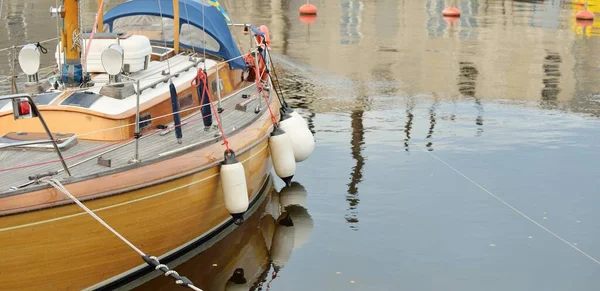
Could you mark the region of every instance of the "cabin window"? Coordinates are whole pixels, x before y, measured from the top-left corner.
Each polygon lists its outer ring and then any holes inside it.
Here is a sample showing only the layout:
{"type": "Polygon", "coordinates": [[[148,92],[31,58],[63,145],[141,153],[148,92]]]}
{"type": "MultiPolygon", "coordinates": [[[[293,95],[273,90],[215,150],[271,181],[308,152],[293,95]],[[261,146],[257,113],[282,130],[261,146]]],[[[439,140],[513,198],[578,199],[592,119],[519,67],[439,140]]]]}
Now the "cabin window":
{"type": "Polygon", "coordinates": [[[150,113],[145,113],[147,114],[140,115],[139,126],[140,131],[142,131],[144,129],[149,127],[152,123],[152,118],[150,113]]]}
{"type": "Polygon", "coordinates": [[[158,16],[144,15],[135,15],[118,18],[114,20],[112,27],[112,33],[128,33],[148,36],[149,40],[160,41],[166,40],[168,42],[173,42],[173,19],[158,16]],[[164,27],[164,33],[162,32],[164,27]]]}
{"type": "Polygon", "coordinates": [[[191,107],[193,106],[193,98],[191,93],[188,94],[180,98],[179,99],[179,107],[180,111],[191,107]]]}
{"type": "Polygon", "coordinates": [[[181,27],[180,34],[180,43],[184,45],[191,46],[197,48],[205,48],[208,50],[216,52],[220,51],[220,46],[218,42],[212,37],[206,33],[201,29],[197,27],[187,23],[183,23],[181,27]]]}
{"type": "Polygon", "coordinates": [[[222,91],[221,92],[224,90],[224,84],[222,79],[219,79],[220,83],[219,81],[220,88],[217,88],[217,81],[215,80],[214,79],[211,83],[211,87],[213,94],[216,94],[218,89],[222,91]]]}
{"type": "MultiPolygon", "coordinates": [[[[115,19],[112,25],[112,33],[127,33],[147,36],[150,40],[160,43],[164,41],[170,43],[174,42],[173,19],[165,17],[146,15],[135,15],[133,16],[127,16],[115,19]]],[[[205,48],[210,51],[218,52],[221,48],[216,39],[207,34],[201,29],[193,25],[185,22],[181,24],[180,35],[180,42],[182,45],[195,47],[197,49],[205,48]]]]}

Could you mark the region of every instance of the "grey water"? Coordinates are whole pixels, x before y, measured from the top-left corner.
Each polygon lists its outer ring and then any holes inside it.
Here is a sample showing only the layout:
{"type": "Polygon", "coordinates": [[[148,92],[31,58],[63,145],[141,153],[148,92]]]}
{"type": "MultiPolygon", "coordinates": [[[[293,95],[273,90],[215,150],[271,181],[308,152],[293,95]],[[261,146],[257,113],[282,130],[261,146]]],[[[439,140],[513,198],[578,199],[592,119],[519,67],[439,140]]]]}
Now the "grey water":
{"type": "MultiPolygon", "coordinates": [[[[246,1],[220,1],[235,22],[269,26],[277,70],[286,98],[307,120],[317,142],[313,156],[298,165],[296,179],[307,195],[301,205],[287,209],[289,213],[300,212],[304,220],[302,243],[295,246],[286,263],[275,273],[270,255],[264,249],[259,222],[247,226],[191,261],[182,274],[204,283],[203,290],[223,290],[234,268],[243,268],[251,290],[598,290],[600,283],[600,196],[599,187],[600,165],[600,19],[591,24],[575,22],[575,13],[582,8],[581,1],[458,0],[453,3],[463,12],[460,19],[443,19],[441,10],[454,1],[408,0],[368,0],[310,1],[320,9],[315,19],[299,18],[298,9],[306,0],[250,0],[246,1]]],[[[55,27],[46,10],[55,0],[29,1],[4,0],[1,17],[7,30],[0,32],[0,47],[55,37],[55,27]]],[[[175,285],[158,280],[139,287],[145,290],[177,290],[175,285]]],[[[279,180],[272,195],[281,201],[288,194],[279,180]]],[[[10,75],[7,55],[0,57],[0,75],[10,75]]],[[[589,8],[600,18],[600,1],[589,0],[589,8]]],[[[91,0],[86,15],[92,19],[96,2],[91,0]]],[[[262,209],[255,215],[260,218],[266,210],[262,209]]],[[[111,6],[121,1],[107,1],[111,6]]]]}

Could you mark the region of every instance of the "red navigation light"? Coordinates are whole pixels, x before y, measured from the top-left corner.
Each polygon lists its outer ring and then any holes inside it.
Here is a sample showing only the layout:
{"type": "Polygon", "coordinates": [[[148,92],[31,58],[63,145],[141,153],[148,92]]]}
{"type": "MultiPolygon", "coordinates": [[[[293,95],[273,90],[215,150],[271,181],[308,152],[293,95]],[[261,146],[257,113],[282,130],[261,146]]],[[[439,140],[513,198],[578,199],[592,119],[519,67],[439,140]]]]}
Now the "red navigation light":
{"type": "Polygon", "coordinates": [[[29,98],[16,98],[12,100],[13,110],[13,114],[15,119],[25,119],[34,117],[38,117],[36,113],[35,115],[32,107],[32,104],[29,103],[29,98]]]}
{"type": "Polygon", "coordinates": [[[19,111],[19,115],[23,116],[24,115],[29,115],[31,112],[31,108],[29,103],[26,99],[25,101],[19,101],[19,105],[18,109],[19,111]]]}

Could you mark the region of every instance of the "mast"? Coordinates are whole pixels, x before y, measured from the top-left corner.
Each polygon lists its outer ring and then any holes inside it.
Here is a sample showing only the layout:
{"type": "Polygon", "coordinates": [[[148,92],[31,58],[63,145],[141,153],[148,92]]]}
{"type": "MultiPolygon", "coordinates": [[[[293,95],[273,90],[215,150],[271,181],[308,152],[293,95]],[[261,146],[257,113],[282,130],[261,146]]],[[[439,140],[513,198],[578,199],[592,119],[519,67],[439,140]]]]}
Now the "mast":
{"type": "Polygon", "coordinates": [[[97,22],[98,22],[97,26],[97,30],[95,30],[99,33],[102,33],[103,31],[104,24],[103,21],[103,4],[104,0],[98,0],[98,7],[97,22]]]}
{"type": "Polygon", "coordinates": [[[174,47],[175,53],[179,53],[179,40],[180,32],[179,34],[180,24],[180,17],[179,4],[179,0],[173,0],[174,24],[173,22],[174,30],[174,47]]]}
{"type": "Polygon", "coordinates": [[[64,84],[70,87],[77,87],[82,83],[83,77],[81,61],[81,53],[80,44],[76,42],[80,34],[79,19],[79,4],[77,0],[63,0],[63,6],[55,8],[51,8],[50,11],[52,16],[63,18],[63,27],[61,31],[61,49],[65,55],[65,60],[63,64],[61,80],[64,84]]]}

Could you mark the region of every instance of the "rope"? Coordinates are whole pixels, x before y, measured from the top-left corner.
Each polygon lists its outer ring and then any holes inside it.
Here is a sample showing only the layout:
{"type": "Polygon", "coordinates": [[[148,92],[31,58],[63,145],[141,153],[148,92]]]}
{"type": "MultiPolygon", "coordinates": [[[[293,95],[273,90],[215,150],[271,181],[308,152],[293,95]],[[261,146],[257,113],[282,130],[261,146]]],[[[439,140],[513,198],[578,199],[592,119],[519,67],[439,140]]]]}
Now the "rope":
{"type": "MultiPolygon", "coordinates": [[[[100,150],[105,149],[114,145],[118,145],[122,143],[128,142],[131,140],[126,140],[101,146],[97,148],[62,159],[64,161],[70,160],[76,158],[87,155],[100,150]]],[[[60,162],[62,161],[59,159],[43,162],[23,165],[0,169],[0,172],[41,166],[54,163],[60,162]]],[[[77,138],[114,130],[116,130],[135,125],[137,123],[131,123],[81,134],[75,135],[77,138]]],[[[214,115],[217,116],[219,128],[225,144],[229,151],[228,142],[224,134],[218,113],[214,115]]],[[[207,88],[207,82],[203,82],[205,83],[203,91],[208,93],[211,107],[213,112],[217,112],[214,108],[211,95],[207,88]]],[[[210,106],[207,104],[200,104],[202,105],[191,107],[177,112],[180,113],[191,111],[206,106],[210,106]]],[[[241,58],[245,59],[248,55],[242,55],[216,64],[225,64],[234,60],[241,58]]],[[[200,120],[201,118],[211,116],[212,113],[197,119],[193,119],[182,123],[181,126],[200,120]]],[[[152,118],[147,121],[155,120],[173,115],[173,113],[170,113],[152,118]]],[[[254,98],[261,91],[257,90],[257,92],[251,95],[248,99],[254,98]]],[[[50,39],[39,42],[40,44],[52,41],[58,39],[54,38],[55,39],[50,39]]],[[[191,81],[198,80],[199,74],[191,81]]],[[[226,109],[236,108],[234,104],[233,106],[225,108],[226,109]]],[[[206,75],[202,71],[202,77],[206,79],[206,75]]],[[[258,50],[251,50],[250,53],[251,53],[258,50]]],[[[273,118],[273,116],[270,107],[269,109],[273,118]]],[[[171,129],[176,127],[174,125],[171,129]]]]}
{"type": "Polygon", "coordinates": [[[422,149],[426,152],[432,157],[447,167],[461,176],[468,181],[482,190],[486,193],[500,202],[518,214],[558,239],[570,247],[574,249],[595,263],[600,265],[600,261],[599,261],[576,246],[566,240],[557,234],[545,227],[536,221],[496,195],[487,189],[464,174],[460,171],[449,164],[430,151],[425,149],[418,145],[413,143],[416,146],[422,149]]]}
{"type": "Polygon", "coordinates": [[[177,272],[171,270],[165,265],[160,263],[160,261],[155,256],[148,256],[109,225],[69,192],[57,179],[46,179],[44,182],[54,187],[68,197],[86,212],[131,248],[141,256],[148,265],[155,267],[155,270],[159,270],[163,272],[165,276],[169,276],[176,280],[176,284],[189,288],[193,290],[202,291],[202,290],[196,287],[188,278],[180,276],[177,272]]]}
{"type": "MultiPolygon", "coordinates": [[[[213,100],[212,95],[208,89],[207,85],[208,81],[208,78],[205,71],[201,71],[199,70],[198,74],[194,80],[199,80],[203,81],[203,95],[207,94],[212,111],[213,112],[218,112],[215,107],[213,103],[213,100]]],[[[215,118],[217,122],[220,133],[223,139],[223,144],[225,145],[227,152],[231,153],[231,150],[229,146],[229,143],[225,135],[222,125],[220,117],[220,114],[214,114],[215,118]]],[[[199,85],[197,82],[196,85],[191,84],[197,88],[199,85]]]]}
{"type": "Polygon", "coordinates": [[[278,271],[274,268],[274,270],[272,274],[271,278],[267,284],[266,289],[266,290],[270,290],[270,285],[273,280],[274,282],[274,280],[277,276],[278,275],[278,271]]]}
{"type": "MultiPolygon", "coordinates": [[[[263,61],[263,63],[265,67],[262,72],[259,72],[259,68],[255,66],[254,65],[255,74],[256,78],[255,79],[257,89],[257,93],[262,95],[266,102],[271,118],[272,121],[275,126],[278,126],[279,124],[276,117],[273,112],[269,103],[268,97],[264,90],[262,82],[262,78],[265,73],[267,69],[266,65],[263,61]]],[[[250,58],[252,58],[253,60],[253,58],[250,54],[250,58]]]]}
{"type": "Polygon", "coordinates": [[[279,100],[281,104],[287,106],[287,103],[283,95],[283,91],[281,88],[279,80],[276,69],[275,69],[273,61],[271,57],[271,54],[269,49],[267,49],[267,53],[269,60],[270,63],[272,67],[272,69],[270,72],[272,71],[274,75],[276,82],[276,86],[277,86],[276,90],[279,89],[278,97],[279,95],[280,97],[280,99],[279,100]]]}
{"type": "MultiPolygon", "coordinates": [[[[115,142],[110,144],[101,146],[88,151],[64,158],[61,160],[65,161],[80,157],[108,148],[112,146],[117,146],[131,141],[133,139],[126,139],[128,140],[115,142]]],[[[0,169],[0,172],[47,165],[48,164],[61,162],[60,159],[53,160],[44,162],[15,166],[7,168],[0,169]]],[[[105,129],[75,136],[79,137],[98,133],[105,131],[117,129],[129,126],[135,125],[135,123],[131,123],[126,125],[120,126],[113,128],[105,129]]],[[[204,117],[208,117],[214,115],[210,113],[199,117],[187,120],[178,125],[181,126],[185,125],[202,120],[204,117]]],[[[179,111],[179,113],[193,110],[199,108],[203,106],[209,106],[209,104],[205,104],[201,106],[196,106],[185,110],[179,111]]],[[[172,125],[165,129],[159,129],[155,132],[166,130],[171,130],[177,127],[177,125],[172,125]]],[[[150,119],[151,120],[157,119],[173,115],[173,113],[169,113],[161,116],[150,119]]],[[[227,110],[234,109],[237,104],[234,104],[223,109],[227,110]]],[[[246,98],[249,100],[256,97],[258,93],[253,93],[250,97],[246,98]]]]}

